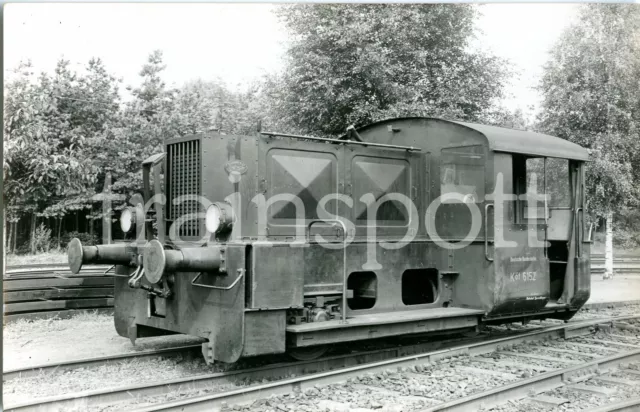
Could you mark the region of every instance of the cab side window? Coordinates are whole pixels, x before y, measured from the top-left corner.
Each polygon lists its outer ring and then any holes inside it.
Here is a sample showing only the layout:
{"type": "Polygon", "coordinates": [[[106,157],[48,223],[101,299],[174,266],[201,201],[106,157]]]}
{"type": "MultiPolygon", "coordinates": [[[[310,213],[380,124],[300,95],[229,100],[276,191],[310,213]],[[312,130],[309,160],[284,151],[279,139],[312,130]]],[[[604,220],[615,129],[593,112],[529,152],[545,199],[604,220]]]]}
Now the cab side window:
{"type": "MultiPolygon", "coordinates": [[[[535,193],[539,196],[546,194],[547,198],[546,205],[548,209],[565,209],[571,207],[571,187],[569,177],[569,161],[565,159],[536,157],[520,158],[514,158],[514,173],[515,193],[519,195],[531,194],[535,193]],[[519,169],[525,177],[525,183],[518,174],[519,169]],[[524,169],[518,166],[520,162],[524,165],[524,169]]],[[[545,219],[545,201],[538,199],[536,203],[529,204],[526,200],[534,198],[519,198],[519,220],[522,224],[528,219],[545,219]]]]}
{"type": "MultiPolygon", "coordinates": [[[[470,204],[484,203],[485,199],[485,147],[477,145],[442,149],[440,155],[440,196],[441,203],[435,212],[434,221],[436,232],[442,239],[455,240],[464,239],[469,233],[473,222],[470,204]],[[443,198],[448,194],[454,194],[455,198],[447,199],[443,198]]],[[[483,236],[484,228],[477,235],[483,236]]]]}
{"type": "Polygon", "coordinates": [[[569,174],[569,159],[547,158],[546,171],[546,192],[548,196],[548,206],[551,208],[567,208],[571,207],[571,188],[569,174]]]}
{"type": "MultiPolygon", "coordinates": [[[[484,150],[483,146],[469,146],[465,147],[447,148],[441,150],[441,195],[453,193],[462,195],[465,203],[483,203],[485,195],[485,163],[484,150]]],[[[460,203],[456,199],[442,202],[445,203],[460,203]]]]}

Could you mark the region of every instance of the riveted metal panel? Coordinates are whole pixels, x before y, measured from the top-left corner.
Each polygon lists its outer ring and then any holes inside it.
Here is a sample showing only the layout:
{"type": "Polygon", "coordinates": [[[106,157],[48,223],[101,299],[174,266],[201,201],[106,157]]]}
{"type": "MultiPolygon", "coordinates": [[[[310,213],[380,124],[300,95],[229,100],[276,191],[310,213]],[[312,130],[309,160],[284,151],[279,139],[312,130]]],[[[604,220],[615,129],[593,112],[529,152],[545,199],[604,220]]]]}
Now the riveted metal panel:
{"type": "Polygon", "coordinates": [[[306,248],[294,247],[287,243],[270,244],[254,243],[252,249],[251,289],[248,307],[256,309],[277,309],[297,307],[303,307],[303,287],[307,264],[312,263],[318,266],[319,262],[307,262],[304,257],[306,248]]]}
{"type": "MultiPolygon", "coordinates": [[[[200,276],[199,283],[222,287],[236,285],[228,290],[214,289],[192,285],[192,280],[200,274],[192,272],[175,272],[172,288],[174,295],[166,301],[165,317],[150,316],[148,305],[148,292],[141,289],[133,289],[128,286],[127,277],[116,277],[115,282],[115,322],[117,332],[122,336],[128,336],[129,328],[139,325],[160,330],[177,332],[206,338],[212,343],[214,359],[225,362],[236,362],[242,354],[244,341],[245,277],[245,245],[229,245],[226,250],[227,260],[227,274],[216,272],[200,276]]],[[[133,269],[121,266],[117,266],[118,274],[130,274],[133,269]]]]}
{"type": "MultiPolygon", "coordinates": [[[[343,148],[339,145],[291,140],[287,139],[260,138],[259,161],[260,191],[268,201],[276,196],[294,197],[300,200],[304,210],[300,210],[301,223],[296,225],[296,203],[284,200],[273,202],[266,212],[266,225],[259,229],[259,234],[273,240],[293,241],[297,234],[303,233],[309,221],[320,217],[317,212],[318,202],[326,196],[340,194],[343,188],[341,184],[343,148]]],[[[321,224],[314,227],[314,233],[337,236],[336,228],[329,224],[321,224]]],[[[330,200],[324,205],[327,214],[335,215],[338,211],[340,201],[330,200]]]]}
{"type": "Polygon", "coordinates": [[[355,238],[366,238],[368,234],[369,218],[376,227],[375,237],[379,240],[385,240],[395,237],[409,235],[417,235],[420,230],[420,192],[419,167],[421,163],[421,153],[379,149],[374,151],[363,147],[350,147],[345,149],[345,174],[346,192],[353,200],[353,207],[349,211],[348,217],[355,226],[355,238]],[[406,205],[412,203],[416,206],[415,216],[406,205]],[[368,213],[374,213],[376,203],[378,207],[375,216],[370,217],[368,213]],[[393,195],[400,199],[406,199],[411,202],[393,199],[393,195]]]}
{"type": "Polygon", "coordinates": [[[535,156],[549,156],[584,161],[589,161],[589,156],[587,150],[576,144],[560,138],[535,132],[470,123],[435,118],[417,117],[410,118],[390,119],[370,124],[358,130],[365,140],[377,143],[407,144],[407,142],[395,138],[398,133],[393,132],[385,133],[389,125],[397,126],[400,131],[409,124],[420,124],[426,127],[437,124],[449,125],[462,129],[461,133],[473,134],[478,133],[485,137],[488,145],[493,151],[525,154],[535,156]],[[363,136],[373,130],[378,130],[378,137],[374,140],[363,136]]]}

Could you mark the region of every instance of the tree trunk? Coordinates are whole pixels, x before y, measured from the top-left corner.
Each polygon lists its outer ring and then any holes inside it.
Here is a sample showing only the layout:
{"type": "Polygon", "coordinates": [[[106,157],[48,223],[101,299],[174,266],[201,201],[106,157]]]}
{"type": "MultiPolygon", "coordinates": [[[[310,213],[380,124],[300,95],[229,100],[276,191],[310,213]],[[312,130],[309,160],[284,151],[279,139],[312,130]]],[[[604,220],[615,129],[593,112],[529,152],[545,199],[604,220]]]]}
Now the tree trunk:
{"type": "MultiPolygon", "coordinates": [[[[3,251],[2,267],[2,271],[3,277],[6,272],[6,261],[7,261],[5,252],[6,248],[3,251]]],[[[4,234],[6,234],[6,226],[7,222],[6,217],[6,201],[5,204],[5,208],[3,208],[3,212],[4,222],[3,220],[4,225],[3,225],[5,232],[4,234]]],[[[5,237],[3,239],[3,247],[5,246],[4,242],[7,242],[7,246],[9,244],[10,240],[5,237]]],[[[3,306],[3,314],[4,312],[4,304],[3,306]]]]}
{"type": "Polygon", "coordinates": [[[61,230],[63,218],[63,216],[61,216],[58,218],[59,220],[57,233],[58,249],[62,248],[61,247],[61,230]]]}
{"type": "MultiPolygon", "coordinates": [[[[5,253],[8,253],[8,249],[7,226],[6,212],[6,208],[7,207],[3,208],[3,237],[2,241],[3,249],[3,257],[5,253]]],[[[8,234],[11,234],[10,230],[8,234]]],[[[3,273],[5,273],[4,270],[3,273]]],[[[3,261],[5,260],[4,258],[3,261]]]]}
{"type": "Polygon", "coordinates": [[[14,230],[14,223],[12,222],[7,222],[5,219],[5,231],[7,223],[9,226],[9,230],[8,235],[5,239],[5,243],[6,253],[8,254],[12,253],[12,247],[11,249],[12,243],[12,238],[14,230]]]}
{"type": "MultiPolygon", "coordinates": [[[[106,198],[109,200],[103,200],[102,209],[103,216],[102,219],[102,240],[103,244],[111,244],[112,233],[111,232],[111,201],[109,197],[106,198]]],[[[106,175],[105,180],[103,191],[107,196],[111,194],[111,175],[109,171],[106,175]]]]}
{"type": "Polygon", "coordinates": [[[15,221],[13,225],[14,229],[13,246],[13,250],[15,253],[17,246],[17,237],[18,225],[19,221],[15,221]]]}
{"type": "Polygon", "coordinates": [[[30,242],[30,248],[31,254],[35,254],[36,253],[35,246],[36,248],[35,240],[35,236],[37,220],[37,217],[35,212],[33,212],[31,221],[30,242]]]}
{"type": "Polygon", "coordinates": [[[603,276],[604,279],[607,279],[613,276],[613,213],[609,211],[606,215],[605,230],[605,272],[603,276]]]}

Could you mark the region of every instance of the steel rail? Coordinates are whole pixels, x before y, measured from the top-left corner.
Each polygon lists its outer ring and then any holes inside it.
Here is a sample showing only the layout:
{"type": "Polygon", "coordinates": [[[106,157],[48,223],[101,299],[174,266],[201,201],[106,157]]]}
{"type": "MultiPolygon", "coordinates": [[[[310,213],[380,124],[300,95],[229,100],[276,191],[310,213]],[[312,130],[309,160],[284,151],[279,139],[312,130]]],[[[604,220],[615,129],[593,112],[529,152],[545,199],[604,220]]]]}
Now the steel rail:
{"type": "Polygon", "coordinates": [[[136,352],[112,355],[99,356],[82,359],[57,362],[52,362],[20,368],[7,369],[3,371],[3,380],[5,381],[17,378],[23,378],[35,376],[41,374],[53,373],[59,371],[65,371],[88,367],[97,367],[112,363],[134,359],[151,359],[163,356],[176,355],[191,350],[201,351],[201,344],[168,348],[147,350],[136,352]]]}
{"type": "MultiPolygon", "coordinates": [[[[281,378],[288,375],[295,374],[313,373],[319,370],[330,370],[360,364],[371,361],[368,357],[378,360],[386,354],[387,358],[404,356],[408,353],[422,353],[454,343],[466,340],[477,341],[479,338],[467,338],[454,341],[449,340],[435,341],[407,346],[388,348],[370,351],[360,352],[356,354],[339,355],[321,359],[308,361],[273,364],[262,367],[194,376],[166,381],[108,389],[88,391],[36,400],[32,402],[14,406],[9,406],[6,410],[34,410],[49,409],[54,404],[63,409],[67,407],[76,407],[78,402],[83,402],[82,407],[94,406],[109,402],[116,402],[134,395],[141,396],[151,396],[163,394],[186,387],[195,388],[208,388],[212,384],[234,383],[245,378],[257,379],[272,378],[281,378]]],[[[523,330],[513,331],[510,333],[520,335],[531,330],[523,330]]]]}
{"type": "Polygon", "coordinates": [[[591,412],[637,412],[640,408],[640,397],[630,399],[598,407],[591,410],[591,412]]]}
{"type": "MultiPolygon", "coordinates": [[[[68,371],[80,368],[89,367],[97,367],[114,362],[123,361],[130,359],[151,359],[156,357],[176,354],[191,350],[200,350],[201,346],[199,344],[176,347],[146,350],[137,352],[110,355],[98,356],[88,358],[71,360],[56,362],[50,362],[19,368],[9,368],[4,370],[2,374],[4,380],[10,380],[18,377],[23,378],[35,376],[39,374],[53,373],[59,371],[68,371]]],[[[640,300],[633,302],[640,305],[640,300]]],[[[520,330],[514,333],[524,332],[520,330]]]]}
{"type": "MultiPolygon", "coordinates": [[[[13,272],[45,271],[48,270],[69,270],[69,263],[50,263],[48,264],[40,264],[18,265],[11,265],[6,267],[6,272],[10,273],[13,272]]],[[[90,269],[96,269],[105,268],[110,265],[91,264],[84,267],[90,269]]]]}
{"type": "MultiPolygon", "coordinates": [[[[640,315],[634,315],[609,318],[561,325],[531,332],[519,336],[496,339],[469,345],[465,345],[439,351],[367,364],[339,370],[315,374],[236,390],[224,393],[202,396],[145,407],[134,411],[139,412],[164,411],[215,411],[231,404],[246,404],[262,397],[266,394],[273,395],[282,395],[297,391],[303,391],[316,386],[342,382],[349,378],[356,377],[365,373],[379,372],[389,368],[408,367],[426,363],[431,363],[440,359],[462,355],[474,356],[493,352],[502,345],[512,345],[518,343],[547,339],[557,337],[569,337],[578,335],[589,330],[594,326],[604,324],[612,325],[617,320],[639,319],[640,315]]],[[[640,349],[636,353],[640,358],[640,349]]]]}
{"type": "Polygon", "coordinates": [[[586,362],[575,366],[543,373],[537,376],[458,399],[419,410],[421,412],[435,412],[439,411],[456,412],[464,412],[477,409],[481,407],[488,408],[494,407],[511,400],[517,400],[528,397],[533,387],[536,393],[548,391],[564,386],[568,376],[578,375],[582,372],[591,372],[596,368],[600,370],[607,370],[613,368],[621,363],[640,360],[640,349],[621,353],[586,362]]]}
{"type": "Polygon", "coordinates": [[[4,324],[23,319],[30,320],[57,317],[70,317],[84,311],[95,310],[102,312],[113,310],[113,277],[104,275],[105,265],[95,265],[87,266],[83,274],[75,275],[71,273],[67,264],[35,264],[9,267],[3,274],[3,289],[4,295],[3,320],[4,324]]]}
{"type": "MultiPolygon", "coordinates": [[[[604,324],[611,325],[617,321],[640,318],[640,315],[596,319],[540,328],[515,335],[455,346],[445,349],[414,354],[380,361],[363,358],[366,354],[346,355],[312,361],[270,365],[266,367],[210,374],[168,381],[101,390],[87,391],[52,397],[38,399],[14,405],[5,405],[7,411],[24,411],[50,409],[86,408],[111,404],[135,397],[144,397],[164,394],[187,387],[192,389],[209,388],[213,385],[230,384],[238,382],[245,378],[254,379],[275,378],[294,374],[299,377],[285,379],[265,384],[254,385],[209,395],[195,397],[141,408],[139,411],[179,410],[208,411],[217,410],[228,404],[246,403],[263,397],[267,394],[284,394],[313,387],[313,386],[338,382],[364,373],[433,362],[440,359],[461,355],[478,355],[492,352],[501,346],[553,338],[574,336],[589,332],[594,326],[604,324]]],[[[379,356],[381,351],[369,352],[379,356]]]]}

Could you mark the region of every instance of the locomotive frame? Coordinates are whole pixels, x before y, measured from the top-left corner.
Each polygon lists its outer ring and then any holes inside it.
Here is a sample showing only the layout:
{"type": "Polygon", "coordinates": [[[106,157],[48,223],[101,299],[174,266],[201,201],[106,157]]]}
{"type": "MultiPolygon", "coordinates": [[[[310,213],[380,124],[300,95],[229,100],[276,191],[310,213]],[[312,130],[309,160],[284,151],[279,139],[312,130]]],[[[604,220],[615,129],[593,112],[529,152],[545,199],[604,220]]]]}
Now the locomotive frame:
{"type": "Polygon", "coordinates": [[[115,325],[119,334],[130,338],[182,332],[208,339],[202,348],[206,361],[236,362],[240,357],[291,352],[300,359],[319,355],[326,346],[334,343],[429,332],[478,330],[484,324],[546,318],[569,319],[587,301],[590,291],[589,252],[590,240],[584,230],[584,165],[588,158],[587,150],[565,140],[537,133],[432,118],[405,118],[382,121],[347,133],[342,139],[326,139],[264,132],[252,137],[207,133],[166,140],[165,153],[143,161],[144,198],[137,201],[137,244],[83,246],[75,239],[68,247],[71,270],[77,273],[85,262],[115,263],[115,325]],[[541,213],[529,203],[532,176],[542,164],[542,191],[556,184],[559,198],[544,201],[541,213]],[[152,201],[158,232],[156,237],[142,205],[162,193],[160,167],[164,166],[165,205],[152,201]],[[216,231],[210,233],[202,216],[208,205],[189,198],[193,193],[214,204],[216,231]],[[497,197],[499,193],[515,194],[514,200],[497,197]]]}

